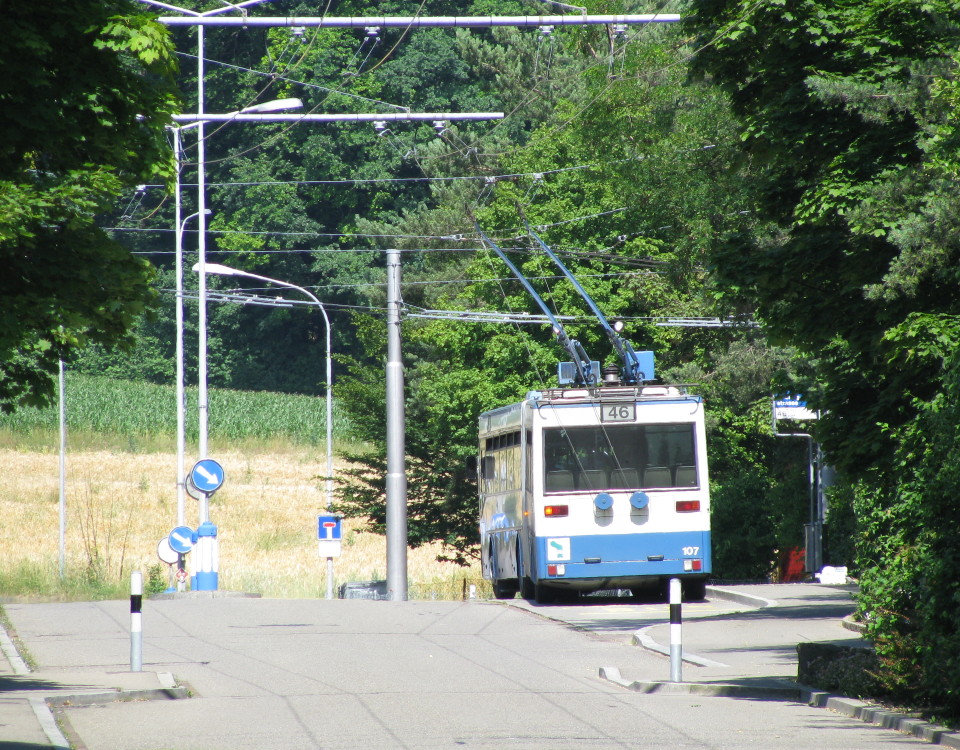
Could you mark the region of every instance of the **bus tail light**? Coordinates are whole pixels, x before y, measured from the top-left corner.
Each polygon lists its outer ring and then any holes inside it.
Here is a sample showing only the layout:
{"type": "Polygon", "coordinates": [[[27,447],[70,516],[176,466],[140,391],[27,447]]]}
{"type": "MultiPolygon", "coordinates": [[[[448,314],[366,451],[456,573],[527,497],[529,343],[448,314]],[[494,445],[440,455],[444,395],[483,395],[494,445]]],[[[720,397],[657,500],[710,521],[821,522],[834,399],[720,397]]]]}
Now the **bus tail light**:
{"type": "Polygon", "coordinates": [[[565,576],[565,564],[548,564],[547,568],[547,572],[549,576],[565,576]]]}
{"type": "Polygon", "coordinates": [[[676,512],[695,512],[700,511],[700,500],[681,500],[676,502],[676,512]]]}
{"type": "Polygon", "coordinates": [[[702,570],[702,559],[685,559],[683,562],[684,572],[698,572],[702,570]]]}
{"type": "Polygon", "coordinates": [[[544,515],[547,517],[567,517],[569,512],[568,505],[548,505],[544,507],[544,515]]]}

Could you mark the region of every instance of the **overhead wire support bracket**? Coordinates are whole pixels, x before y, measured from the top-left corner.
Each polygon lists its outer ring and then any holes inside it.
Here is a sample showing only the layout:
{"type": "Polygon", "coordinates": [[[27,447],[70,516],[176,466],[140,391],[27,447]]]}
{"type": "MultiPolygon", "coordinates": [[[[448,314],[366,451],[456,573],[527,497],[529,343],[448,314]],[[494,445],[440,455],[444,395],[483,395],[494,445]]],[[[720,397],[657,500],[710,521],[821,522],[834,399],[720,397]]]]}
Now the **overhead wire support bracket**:
{"type": "Polygon", "coordinates": [[[609,323],[592,298],[561,260],[552,250],[533,230],[525,216],[523,220],[528,233],[540,246],[572,284],[591,309],[617,353],[623,364],[621,375],[622,382],[627,385],[634,385],[653,378],[653,373],[646,373],[641,370],[641,364],[637,353],[629,342],[622,338],[619,334],[609,323]]]}
{"type": "MultiPolygon", "coordinates": [[[[161,16],[157,21],[168,26],[207,26],[274,27],[292,26],[338,28],[366,28],[370,27],[391,28],[476,28],[509,27],[529,28],[596,25],[663,23],[673,23],[681,21],[680,14],[655,13],[651,14],[628,14],[624,15],[600,14],[533,16],[438,16],[434,17],[418,16],[396,17],[379,16],[361,17],[316,17],[248,16],[237,17],[211,16],[161,16]]],[[[174,8],[161,3],[160,7],[174,8]]]]}
{"type": "Polygon", "coordinates": [[[504,119],[504,112],[423,113],[403,112],[381,113],[340,113],[320,114],[310,113],[306,114],[250,113],[237,112],[220,114],[208,113],[186,113],[173,115],[172,119],[178,123],[211,122],[316,122],[322,123],[349,122],[385,123],[390,122],[416,122],[427,121],[433,123],[440,120],[456,120],[479,121],[504,119]]]}
{"type": "Polygon", "coordinates": [[[474,225],[483,242],[494,251],[513,273],[548,318],[553,328],[554,333],[560,343],[570,355],[577,373],[577,379],[579,383],[590,387],[598,385],[596,376],[591,361],[579,341],[570,338],[560,322],[524,275],[498,246],[489,238],[475,220],[474,225]]]}
{"type": "MultiPolygon", "coordinates": [[[[528,313],[510,313],[502,312],[480,311],[440,310],[416,308],[416,312],[411,311],[406,313],[405,317],[410,318],[437,319],[447,319],[468,322],[489,323],[534,324],[540,325],[551,324],[551,320],[543,315],[536,315],[528,313]]],[[[571,320],[578,320],[576,316],[554,316],[558,319],[571,320]]]]}
{"type": "MultiPolygon", "coordinates": [[[[206,296],[209,301],[245,305],[265,306],[291,308],[300,305],[310,305],[310,301],[290,300],[280,297],[271,297],[238,293],[208,291],[206,296]]],[[[196,300],[200,298],[198,294],[186,293],[182,295],[184,299],[196,300]]]]}

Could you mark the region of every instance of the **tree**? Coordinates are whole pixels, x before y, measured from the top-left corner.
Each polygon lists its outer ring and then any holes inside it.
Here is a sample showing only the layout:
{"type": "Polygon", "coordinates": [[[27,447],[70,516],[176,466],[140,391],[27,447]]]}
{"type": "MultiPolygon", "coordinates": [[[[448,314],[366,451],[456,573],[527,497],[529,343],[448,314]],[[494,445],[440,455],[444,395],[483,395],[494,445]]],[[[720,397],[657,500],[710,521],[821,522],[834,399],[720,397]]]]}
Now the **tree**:
{"type": "Polygon", "coordinates": [[[176,64],[166,31],[126,0],[80,0],[68,3],[13,4],[3,13],[7,29],[0,44],[0,63],[5,71],[0,87],[0,260],[4,268],[0,283],[0,408],[9,411],[22,404],[40,405],[51,397],[57,363],[92,341],[110,346],[129,344],[134,319],[151,301],[149,265],[133,256],[97,226],[97,217],[122,190],[172,170],[163,130],[176,103],[171,81],[176,64]]]}
{"type": "Polygon", "coordinates": [[[931,150],[951,111],[932,95],[938,80],[952,80],[957,65],[951,57],[960,28],[951,21],[954,3],[860,3],[848,6],[821,2],[778,2],[761,6],[718,0],[697,5],[690,24],[700,32],[696,69],[728,91],[741,123],[744,155],[750,158],[762,198],[759,207],[767,231],[727,233],[711,249],[720,284],[727,295],[754,303],[772,335],[817,358],[819,378],[831,386],[810,396],[826,414],[820,436],[834,463],[855,473],[861,468],[889,461],[895,446],[876,429],[877,424],[900,425],[913,416],[910,399],[937,386],[929,371],[891,368],[884,333],[915,311],[955,311],[960,302],[955,210],[960,190],[936,165],[931,150]]]}
{"type": "MultiPolygon", "coordinates": [[[[742,333],[660,328],[648,320],[650,316],[711,314],[715,311],[702,259],[712,227],[751,225],[741,210],[748,205],[748,182],[727,179],[731,150],[715,146],[731,139],[725,100],[719,90],[685,83],[685,73],[671,33],[650,33],[618,50],[612,76],[602,32],[586,31],[566,36],[556,54],[581,57],[552,106],[521,144],[480,168],[515,177],[499,181],[488,205],[480,206],[476,186],[437,189],[438,207],[403,216],[400,221],[367,222],[371,233],[411,235],[475,234],[468,222],[471,204],[483,227],[497,239],[558,314],[585,317],[566,326],[594,358],[610,361],[611,347],[579,296],[535,243],[522,240],[524,215],[541,232],[607,315],[628,320],[628,336],[639,349],[655,348],[660,369],[669,372],[692,362],[707,367],[742,333]]],[[[408,318],[404,325],[404,342],[411,541],[442,541],[459,561],[477,552],[476,485],[466,467],[475,453],[479,412],[518,400],[529,390],[554,385],[557,361],[567,358],[547,326],[516,327],[449,320],[418,321],[408,318]]],[[[406,305],[449,310],[488,310],[539,313],[539,308],[496,256],[486,251],[474,254],[426,252],[404,254],[404,280],[425,283],[403,289],[406,305]]],[[[340,384],[346,407],[375,451],[349,457],[355,468],[341,494],[340,511],[372,519],[371,529],[384,529],[382,334],[360,338],[375,363],[366,368],[356,361],[340,384]]],[[[485,40],[466,43],[474,59],[497,63],[499,70],[518,70],[523,81],[532,71],[508,63],[510,55],[485,40]]],[[[794,540],[779,528],[786,513],[779,514],[757,555],[761,562],[749,568],[752,576],[766,573],[776,544],[794,540]]],[[[769,432],[768,421],[755,418],[726,428],[728,442],[757,443],[750,431],[769,432]]],[[[742,449],[726,463],[728,479],[765,461],[742,449]]],[[[730,399],[729,412],[769,391],[770,364],[747,399],[730,399]]],[[[524,87],[514,80],[501,88],[523,97],[524,87]]],[[[759,485],[774,482],[772,472],[759,470],[759,485]]],[[[549,91],[552,83],[545,79],[537,88],[549,91]]]]}
{"type": "Polygon", "coordinates": [[[808,381],[808,401],[826,412],[815,433],[852,492],[859,530],[860,612],[885,666],[882,677],[899,696],[960,714],[960,679],[937,654],[954,652],[960,597],[952,569],[960,554],[955,524],[955,467],[960,459],[956,438],[956,347],[960,334],[960,245],[957,174],[957,44],[960,34],[954,1],[836,3],[814,0],[758,3],[712,0],[696,4],[690,25],[698,33],[696,66],[700,74],[728,90],[741,123],[742,150],[757,169],[765,231],[721,235],[711,252],[724,295],[754,303],[768,330],[809,357],[816,376],[808,381]]]}

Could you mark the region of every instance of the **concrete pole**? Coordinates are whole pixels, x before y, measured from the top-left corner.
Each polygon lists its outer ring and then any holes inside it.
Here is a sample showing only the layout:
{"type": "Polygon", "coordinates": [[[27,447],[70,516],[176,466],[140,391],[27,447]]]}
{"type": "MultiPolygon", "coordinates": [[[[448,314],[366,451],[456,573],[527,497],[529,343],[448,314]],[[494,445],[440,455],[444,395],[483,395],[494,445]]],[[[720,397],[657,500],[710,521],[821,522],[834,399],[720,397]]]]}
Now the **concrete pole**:
{"type": "Polygon", "coordinates": [[[405,601],[407,597],[407,518],[405,460],[405,423],[404,382],[401,353],[400,316],[400,283],[401,275],[399,250],[387,250],[387,309],[388,345],[386,371],[386,412],[387,448],[386,505],[387,547],[387,593],[390,601],[405,601]]]}

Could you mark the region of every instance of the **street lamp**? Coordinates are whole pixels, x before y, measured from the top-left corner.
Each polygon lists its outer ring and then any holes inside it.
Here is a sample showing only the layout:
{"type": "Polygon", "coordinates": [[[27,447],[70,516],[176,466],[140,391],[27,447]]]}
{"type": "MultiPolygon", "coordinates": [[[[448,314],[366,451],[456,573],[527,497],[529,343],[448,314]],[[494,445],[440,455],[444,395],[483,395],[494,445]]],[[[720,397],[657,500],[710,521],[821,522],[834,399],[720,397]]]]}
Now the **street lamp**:
{"type": "MultiPolygon", "coordinates": [[[[333,453],[332,430],[332,368],[331,345],[331,327],[329,318],[324,306],[314,294],[305,288],[292,283],[218,264],[206,264],[205,269],[207,273],[223,276],[233,276],[244,277],[269,283],[298,291],[310,298],[321,311],[324,319],[326,332],[326,451],[327,467],[326,490],[326,504],[328,511],[331,507],[333,499],[333,453]]],[[[333,558],[327,557],[327,599],[333,599],[333,558]]],[[[200,271],[200,262],[193,266],[194,271],[200,271]]]]}
{"type": "MultiPolygon", "coordinates": [[[[198,129],[197,155],[198,173],[197,187],[198,191],[198,208],[200,212],[199,224],[198,263],[199,306],[198,323],[199,349],[198,405],[199,427],[199,459],[207,458],[208,415],[207,354],[206,270],[205,265],[206,250],[205,233],[205,138],[203,130],[205,121],[201,120],[195,123],[198,129]]],[[[229,116],[251,113],[267,113],[302,108],[303,102],[295,97],[256,104],[229,114],[229,116]]],[[[203,107],[202,84],[198,84],[198,100],[200,115],[203,116],[203,107]]],[[[270,114],[264,114],[261,119],[269,121],[270,114]]]]}
{"type": "MultiPolygon", "coordinates": [[[[197,121],[171,128],[173,134],[176,176],[175,219],[177,230],[177,269],[178,284],[182,278],[182,232],[187,219],[198,217],[199,295],[198,328],[199,341],[198,406],[199,431],[198,450],[200,459],[207,458],[208,408],[207,368],[207,323],[205,274],[206,236],[206,226],[205,217],[212,212],[205,206],[205,147],[204,120],[197,121]],[[182,165],[181,142],[181,130],[197,128],[197,158],[198,172],[197,187],[198,191],[197,202],[198,211],[181,222],[180,176],[182,165]]],[[[227,114],[232,116],[250,113],[269,113],[303,107],[302,100],[295,98],[286,98],[256,104],[227,114]]],[[[185,482],[183,460],[178,447],[177,484],[178,514],[178,526],[183,524],[185,482]]],[[[198,59],[201,70],[198,76],[198,112],[203,115],[203,86],[202,63],[203,57],[202,34],[200,34],[198,59]]],[[[178,345],[182,347],[183,328],[182,307],[182,287],[178,285],[177,295],[178,313],[177,327],[178,345]]],[[[184,408],[182,390],[178,395],[178,442],[185,430],[180,422],[180,412],[184,408]]],[[[178,351],[178,368],[182,368],[183,357],[181,347],[178,351]]],[[[183,383],[182,369],[178,369],[178,383],[183,383]]],[[[260,118],[269,119],[271,114],[261,114],[260,118]]]]}

